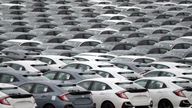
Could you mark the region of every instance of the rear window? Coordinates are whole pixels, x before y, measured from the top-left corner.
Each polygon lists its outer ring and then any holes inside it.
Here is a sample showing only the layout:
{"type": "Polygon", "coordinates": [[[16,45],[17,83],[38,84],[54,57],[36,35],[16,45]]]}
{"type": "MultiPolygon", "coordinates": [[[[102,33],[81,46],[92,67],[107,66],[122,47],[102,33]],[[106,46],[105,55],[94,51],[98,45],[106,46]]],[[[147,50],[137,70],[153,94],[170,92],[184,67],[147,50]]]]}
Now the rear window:
{"type": "Polygon", "coordinates": [[[78,74],[84,78],[88,79],[89,78],[99,78],[100,76],[98,74],[94,73],[80,73],[78,74]]]}
{"type": "Polygon", "coordinates": [[[120,86],[120,87],[125,89],[130,92],[133,92],[136,91],[134,92],[139,91],[143,91],[143,92],[147,91],[145,88],[139,85],[132,82],[118,82],[120,83],[116,83],[116,85],[120,86]]]}
{"type": "Polygon", "coordinates": [[[29,93],[18,87],[10,87],[6,88],[0,88],[0,91],[8,95],[19,94],[29,94],[29,93]]]}
{"type": "Polygon", "coordinates": [[[81,88],[79,88],[74,84],[71,84],[67,85],[56,85],[59,87],[63,90],[66,91],[75,90],[79,90],[81,88]]]}

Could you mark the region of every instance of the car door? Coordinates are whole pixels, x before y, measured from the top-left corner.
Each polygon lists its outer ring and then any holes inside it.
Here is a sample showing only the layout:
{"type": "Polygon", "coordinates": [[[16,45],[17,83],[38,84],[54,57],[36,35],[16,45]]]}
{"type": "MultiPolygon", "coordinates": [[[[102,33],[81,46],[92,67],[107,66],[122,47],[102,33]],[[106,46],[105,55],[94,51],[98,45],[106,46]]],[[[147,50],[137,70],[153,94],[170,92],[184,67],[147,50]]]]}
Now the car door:
{"type": "Polygon", "coordinates": [[[158,107],[158,103],[164,96],[165,98],[164,94],[165,95],[167,88],[166,90],[167,87],[163,82],[155,80],[150,80],[146,86],[146,87],[149,91],[151,97],[153,101],[153,107],[156,108],[158,107]]]}
{"type": "Polygon", "coordinates": [[[93,100],[96,104],[97,108],[100,108],[102,103],[107,100],[108,100],[108,97],[110,97],[112,88],[108,85],[105,83],[97,81],[93,81],[93,83],[91,85],[89,89],[92,93],[92,96],[93,100]]]}
{"type": "Polygon", "coordinates": [[[33,95],[35,98],[37,104],[40,105],[44,105],[42,104],[46,103],[51,100],[53,94],[53,90],[48,86],[43,84],[35,83],[32,90],[33,95]]]}

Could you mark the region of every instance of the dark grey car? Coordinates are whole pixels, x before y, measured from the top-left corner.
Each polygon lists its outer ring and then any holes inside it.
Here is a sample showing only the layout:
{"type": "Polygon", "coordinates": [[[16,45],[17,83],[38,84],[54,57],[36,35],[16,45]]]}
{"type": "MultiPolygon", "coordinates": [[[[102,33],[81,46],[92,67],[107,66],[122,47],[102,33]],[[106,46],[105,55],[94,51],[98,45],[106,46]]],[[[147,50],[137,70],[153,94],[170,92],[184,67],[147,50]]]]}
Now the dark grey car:
{"type": "Polygon", "coordinates": [[[61,69],[59,70],[52,70],[45,73],[44,72],[44,76],[51,80],[56,81],[60,81],[65,83],[66,82],[76,83],[82,80],[87,79],[96,78],[100,78],[102,77],[94,72],[84,72],[77,69],[61,69]]]}
{"type": "Polygon", "coordinates": [[[33,82],[28,82],[21,85],[19,86],[30,93],[32,93],[34,97],[37,104],[37,108],[95,108],[95,105],[92,100],[91,93],[92,92],[86,91],[85,91],[81,88],[76,87],[76,85],[74,84],[67,84],[55,83],[50,81],[44,82],[32,81],[33,82]]]}

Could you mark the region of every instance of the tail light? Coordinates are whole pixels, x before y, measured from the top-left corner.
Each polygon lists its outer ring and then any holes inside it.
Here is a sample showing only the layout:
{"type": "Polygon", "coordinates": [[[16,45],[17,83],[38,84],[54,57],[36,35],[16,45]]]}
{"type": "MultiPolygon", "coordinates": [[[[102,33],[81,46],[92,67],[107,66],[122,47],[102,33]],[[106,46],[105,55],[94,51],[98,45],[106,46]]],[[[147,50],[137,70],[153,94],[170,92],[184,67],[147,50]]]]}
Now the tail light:
{"type": "Polygon", "coordinates": [[[0,104],[6,105],[10,105],[11,104],[7,101],[8,100],[6,99],[10,97],[8,97],[4,97],[0,98],[0,104]]]}
{"type": "Polygon", "coordinates": [[[58,96],[60,100],[65,101],[69,101],[68,94],[65,94],[58,96]]]}
{"type": "Polygon", "coordinates": [[[177,90],[172,92],[174,93],[174,94],[181,97],[186,97],[184,93],[183,94],[183,90],[177,90]]]}
{"type": "Polygon", "coordinates": [[[128,98],[125,93],[127,91],[122,91],[115,93],[118,97],[125,99],[129,99],[128,98]]]}

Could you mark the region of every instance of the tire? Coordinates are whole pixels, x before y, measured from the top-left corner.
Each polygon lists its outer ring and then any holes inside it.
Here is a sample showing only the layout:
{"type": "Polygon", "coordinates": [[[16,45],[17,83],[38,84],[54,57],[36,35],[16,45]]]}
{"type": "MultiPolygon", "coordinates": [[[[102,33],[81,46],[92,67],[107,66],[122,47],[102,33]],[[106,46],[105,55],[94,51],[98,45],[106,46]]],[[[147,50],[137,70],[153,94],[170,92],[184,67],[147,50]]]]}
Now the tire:
{"type": "Polygon", "coordinates": [[[172,103],[168,100],[161,100],[158,105],[158,108],[173,108],[173,107],[172,103]]]}
{"type": "Polygon", "coordinates": [[[56,108],[54,105],[50,104],[46,104],[43,108],[56,108]]]}
{"type": "Polygon", "coordinates": [[[116,107],[112,104],[114,103],[108,102],[104,102],[101,107],[102,108],[114,108],[116,107]]]}

